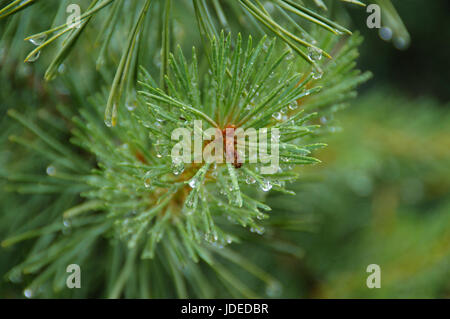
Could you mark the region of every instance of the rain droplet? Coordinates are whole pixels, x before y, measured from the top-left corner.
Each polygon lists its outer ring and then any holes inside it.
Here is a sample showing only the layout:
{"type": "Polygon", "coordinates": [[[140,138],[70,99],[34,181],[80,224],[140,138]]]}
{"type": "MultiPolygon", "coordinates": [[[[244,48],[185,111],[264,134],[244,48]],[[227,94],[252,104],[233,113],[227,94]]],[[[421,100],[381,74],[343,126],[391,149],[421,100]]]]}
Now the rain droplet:
{"type": "Polygon", "coordinates": [[[34,294],[32,290],[28,288],[29,289],[25,289],[24,292],[24,296],[29,299],[33,297],[33,293],[34,294]]]}
{"type": "Polygon", "coordinates": [[[272,185],[269,180],[264,180],[262,184],[260,185],[261,189],[265,192],[267,192],[272,189],[272,185]]]}
{"type": "Polygon", "coordinates": [[[409,44],[409,39],[402,37],[397,37],[393,39],[393,43],[395,47],[396,48],[400,50],[404,50],[408,48],[409,44]]]}
{"type": "Polygon", "coordinates": [[[317,66],[313,68],[312,74],[312,78],[318,80],[316,79],[321,79],[323,75],[323,71],[317,66]]]}
{"type": "Polygon", "coordinates": [[[294,55],[292,51],[290,51],[286,56],[285,58],[287,62],[288,61],[289,61],[294,59],[294,55]]]}
{"type": "Polygon", "coordinates": [[[188,183],[190,187],[194,189],[195,188],[197,187],[199,183],[197,179],[198,178],[193,178],[188,182],[190,183],[188,183]]]}
{"type": "Polygon", "coordinates": [[[281,120],[282,118],[282,114],[280,112],[276,112],[272,114],[273,115],[271,116],[277,120],[281,120]]]}
{"type": "Polygon", "coordinates": [[[254,184],[256,181],[252,176],[248,176],[246,179],[246,183],[250,185],[250,184],[254,184]]]}
{"type": "Polygon", "coordinates": [[[292,103],[288,106],[290,110],[294,110],[298,108],[298,104],[296,101],[292,103]]]}
{"type": "Polygon", "coordinates": [[[152,171],[148,171],[144,176],[144,185],[146,188],[150,188],[152,185],[151,181],[152,175],[152,171]]]}
{"type": "Polygon", "coordinates": [[[51,165],[47,167],[46,171],[47,175],[52,176],[54,176],[56,173],[56,168],[53,166],[51,165]]]}
{"type": "Polygon", "coordinates": [[[276,9],[275,8],[274,4],[270,2],[265,2],[267,3],[264,3],[263,7],[264,5],[264,8],[270,13],[274,13],[272,12],[276,9]]]}
{"type": "Polygon", "coordinates": [[[38,34],[38,35],[31,37],[29,40],[33,45],[38,46],[42,45],[46,40],[47,39],[47,35],[45,34],[38,34]]]}
{"type": "Polygon", "coordinates": [[[127,100],[126,105],[127,110],[132,111],[134,111],[136,109],[136,105],[135,101],[128,101],[127,100]]]}
{"type": "Polygon", "coordinates": [[[255,226],[251,228],[250,227],[250,231],[254,233],[256,233],[260,235],[263,235],[265,231],[264,227],[260,226],[255,226]]]}
{"type": "Polygon", "coordinates": [[[62,233],[65,235],[67,235],[71,233],[72,227],[72,222],[69,220],[65,219],[63,222],[63,226],[62,233]]]}
{"type": "Polygon", "coordinates": [[[21,272],[16,270],[11,273],[8,278],[10,282],[15,283],[20,283],[22,280],[22,276],[21,272]]]}
{"type": "Polygon", "coordinates": [[[320,48],[312,47],[308,47],[308,56],[311,60],[316,61],[318,61],[322,59],[323,52],[320,48]]]}
{"type": "Polygon", "coordinates": [[[36,52],[31,56],[28,58],[27,62],[31,63],[37,61],[39,59],[41,52],[42,51],[38,51],[36,52]]]}
{"type": "Polygon", "coordinates": [[[392,38],[393,34],[392,30],[388,27],[383,27],[379,29],[379,35],[382,40],[386,41],[390,41],[392,38]]]}
{"type": "Polygon", "coordinates": [[[136,109],[137,105],[137,99],[135,90],[132,90],[132,92],[128,94],[128,96],[125,105],[128,111],[133,111],[136,109]]]}
{"type": "Polygon", "coordinates": [[[197,197],[195,196],[189,196],[185,203],[185,208],[187,208],[188,209],[184,212],[188,215],[190,215],[194,212],[193,208],[195,208],[197,203],[197,197]]]}
{"type": "Polygon", "coordinates": [[[60,64],[58,68],[58,73],[62,74],[64,73],[66,69],[65,64],[60,64]]]}
{"type": "Polygon", "coordinates": [[[177,161],[173,161],[172,164],[171,168],[174,175],[178,175],[182,174],[185,168],[184,163],[180,160],[175,160],[177,161]]]}
{"type": "Polygon", "coordinates": [[[106,110],[105,115],[104,122],[107,127],[112,127],[116,125],[117,106],[116,104],[113,104],[111,108],[106,110]]]}
{"type": "Polygon", "coordinates": [[[158,158],[162,158],[163,156],[167,156],[169,152],[168,146],[168,142],[162,139],[158,139],[154,145],[156,153],[156,155],[158,158]]]}
{"type": "Polygon", "coordinates": [[[281,295],[282,291],[283,290],[281,284],[277,281],[273,280],[269,282],[266,287],[266,294],[270,297],[275,298],[273,297],[278,297],[281,295]]]}

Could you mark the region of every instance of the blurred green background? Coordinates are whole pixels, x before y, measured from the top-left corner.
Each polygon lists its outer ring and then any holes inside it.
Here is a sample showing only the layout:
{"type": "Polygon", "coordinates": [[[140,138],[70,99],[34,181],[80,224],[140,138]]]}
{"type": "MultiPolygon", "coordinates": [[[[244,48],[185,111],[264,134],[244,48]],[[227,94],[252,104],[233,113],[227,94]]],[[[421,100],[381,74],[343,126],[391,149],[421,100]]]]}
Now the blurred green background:
{"type": "Polygon", "coordinates": [[[450,44],[450,29],[447,24],[450,8],[450,1],[399,0],[393,2],[411,36],[411,44],[407,50],[397,50],[392,43],[381,40],[377,30],[365,28],[365,15],[354,7],[349,9],[354,25],[366,39],[360,50],[359,67],[364,70],[371,70],[375,76],[360,89],[360,97],[334,120],[336,132],[325,139],[329,146],[319,156],[323,163],[307,171],[297,186],[295,199],[282,196],[274,197],[272,205],[282,206],[289,200],[298,207],[298,212],[312,217],[316,225],[313,232],[301,234],[298,239],[306,252],[302,263],[294,267],[302,287],[298,293],[301,297],[326,298],[450,298],[450,44]],[[381,289],[368,289],[366,285],[366,266],[377,263],[381,268],[381,289]]]}

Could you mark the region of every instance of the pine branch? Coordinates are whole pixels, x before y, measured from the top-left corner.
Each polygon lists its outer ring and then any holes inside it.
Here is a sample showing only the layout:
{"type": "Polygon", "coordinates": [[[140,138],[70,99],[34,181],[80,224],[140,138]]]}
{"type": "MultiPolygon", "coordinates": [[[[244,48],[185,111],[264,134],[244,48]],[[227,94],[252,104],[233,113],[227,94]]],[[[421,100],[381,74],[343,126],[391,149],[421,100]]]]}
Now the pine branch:
{"type": "MultiPolygon", "coordinates": [[[[66,22],[25,38],[37,46],[25,58],[25,62],[35,62],[40,56],[42,51],[51,44],[55,44],[59,47],[57,51],[45,73],[45,80],[52,80],[57,76],[64,62],[74,50],[79,39],[88,32],[95,32],[96,27],[88,28],[88,24],[103,25],[96,44],[101,47],[98,59],[97,68],[101,68],[112,45],[112,38],[116,36],[122,45],[122,36],[117,34],[118,30],[128,30],[128,40],[123,50],[110,91],[105,113],[105,124],[113,126],[116,122],[118,105],[124,105],[134,98],[135,73],[138,65],[144,62],[138,56],[145,55],[154,55],[161,47],[160,66],[161,82],[165,75],[168,63],[168,54],[174,36],[169,24],[173,16],[174,7],[170,5],[170,1],[146,1],[133,6],[121,0],[93,0],[86,11],[80,17],[79,28],[66,22]],[[150,48],[148,43],[143,43],[142,34],[149,24],[149,20],[159,15],[160,7],[164,8],[164,17],[159,20],[157,28],[153,28],[147,32],[158,32],[159,44],[154,48],[150,48]],[[119,18],[119,12],[124,12],[123,18],[119,18]]],[[[310,56],[307,49],[319,52],[325,56],[332,58],[326,51],[316,46],[316,40],[305,31],[299,37],[289,30],[292,26],[299,27],[298,19],[309,23],[318,25],[337,35],[352,33],[337,23],[314,11],[293,1],[287,0],[273,0],[262,2],[258,0],[239,0],[238,12],[239,16],[234,17],[228,16],[228,11],[221,8],[230,4],[218,1],[206,2],[202,0],[193,0],[191,5],[190,1],[184,1],[175,7],[184,7],[188,10],[192,10],[198,23],[198,31],[204,40],[219,36],[221,23],[238,30],[243,27],[236,27],[244,16],[249,15],[282,40],[304,59],[316,67],[316,63],[310,56]],[[282,18],[274,18],[264,6],[269,5],[279,10],[289,17],[286,27],[281,24],[282,18]]],[[[0,19],[9,17],[19,12],[28,10],[32,13],[40,7],[42,1],[20,1],[14,0],[0,10],[0,19]]],[[[190,27],[192,23],[191,19],[187,19],[183,22],[185,27],[190,27]]],[[[64,12],[64,2],[60,2],[58,11],[64,12]]],[[[361,5],[360,1],[343,1],[361,5]]]]}
{"type": "MultiPolygon", "coordinates": [[[[292,194],[287,185],[298,178],[297,166],[319,162],[312,155],[313,150],[325,146],[314,139],[319,127],[315,111],[331,111],[351,96],[355,86],[370,75],[354,72],[352,62],[361,37],[354,35],[343,45],[335,41],[328,45],[336,48],[336,65],[314,56],[324,75],[318,74],[307,64],[298,63],[285,48],[274,40],[262,39],[254,45],[250,36],[245,46],[240,36],[233,38],[223,33],[210,41],[209,70],[200,76],[195,53],[189,63],[181,50],[169,55],[168,73],[161,87],[144,68],[140,73],[140,88],[135,107],[118,110],[121,120],[115,128],[105,128],[100,116],[106,97],[100,94],[91,99],[90,104],[79,109],[80,116],[66,119],[76,127],[71,131],[73,148],[54,140],[37,124],[12,111],[8,113],[38,138],[33,148],[51,161],[46,177],[9,174],[10,184],[22,191],[38,193],[47,192],[60,193],[59,198],[72,193],[80,195],[84,200],[68,207],[51,205],[42,213],[43,221],[11,236],[1,243],[5,248],[33,238],[37,243],[23,262],[9,272],[9,277],[33,274],[33,280],[27,283],[26,295],[39,295],[39,287],[47,287],[50,278],[54,278],[54,293],[63,294],[61,267],[71,262],[90,264],[99,251],[107,251],[106,264],[118,265],[106,271],[101,283],[105,296],[113,297],[141,295],[130,284],[137,274],[150,279],[139,284],[139,289],[149,289],[148,296],[190,296],[211,297],[212,285],[227,288],[232,296],[256,297],[261,295],[251,286],[241,282],[229,268],[233,264],[267,286],[270,296],[280,290],[278,281],[235,251],[235,245],[241,241],[247,244],[253,240],[264,246],[297,257],[302,255],[300,247],[274,235],[285,228],[305,230],[305,221],[294,215],[289,217],[289,226],[274,215],[269,218],[270,207],[264,203],[268,191],[292,194]],[[244,127],[267,127],[280,129],[281,170],[271,176],[261,175],[259,164],[244,164],[240,169],[232,165],[186,164],[171,160],[168,152],[173,145],[169,135],[175,127],[191,127],[193,120],[202,120],[205,126],[223,128],[234,123],[244,127]],[[78,157],[80,149],[92,156],[78,157]],[[163,277],[164,285],[153,282],[163,277]],[[105,237],[112,241],[112,245],[105,243],[105,237]],[[331,101],[330,95],[340,98],[331,101]],[[187,271],[179,272],[181,266],[187,271]]],[[[95,278],[88,278],[86,284],[96,288],[95,278]]]]}

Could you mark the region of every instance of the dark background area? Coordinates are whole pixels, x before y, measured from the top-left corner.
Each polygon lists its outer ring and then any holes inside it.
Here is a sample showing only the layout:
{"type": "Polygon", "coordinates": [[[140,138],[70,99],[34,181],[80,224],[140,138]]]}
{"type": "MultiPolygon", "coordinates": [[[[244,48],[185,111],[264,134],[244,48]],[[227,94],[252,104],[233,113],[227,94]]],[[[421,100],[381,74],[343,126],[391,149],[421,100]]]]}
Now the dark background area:
{"type": "Polygon", "coordinates": [[[359,7],[347,6],[351,15],[354,25],[353,29],[358,29],[365,38],[364,45],[360,46],[361,56],[359,61],[360,67],[364,70],[371,70],[375,76],[360,91],[361,93],[375,87],[389,87],[411,98],[415,98],[425,95],[434,97],[445,103],[450,100],[449,86],[450,80],[450,28],[449,24],[450,10],[450,1],[446,0],[392,0],[411,36],[410,47],[403,51],[396,49],[392,43],[384,41],[379,37],[377,29],[368,29],[366,25],[367,13],[359,7]]]}

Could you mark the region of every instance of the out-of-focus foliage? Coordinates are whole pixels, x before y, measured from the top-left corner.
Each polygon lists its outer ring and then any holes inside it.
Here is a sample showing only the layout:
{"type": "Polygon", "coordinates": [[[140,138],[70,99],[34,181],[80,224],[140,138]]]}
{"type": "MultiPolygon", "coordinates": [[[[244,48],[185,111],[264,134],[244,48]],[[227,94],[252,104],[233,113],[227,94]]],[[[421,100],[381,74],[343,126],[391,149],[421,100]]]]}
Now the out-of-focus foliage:
{"type": "Polygon", "coordinates": [[[268,202],[276,209],[283,210],[291,205],[299,215],[313,215],[317,220],[315,232],[296,236],[305,251],[305,258],[296,271],[297,282],[309,288],[298,293],[305,297],[334,298],[448,298],[450,294],[450,116],[447,106],[438,103],[432,99],[413,100],[402,98],[391,92],[382,90],[358,100],[355,106],[343,113],[335,123],[339,132],[329,137],[330,145],[320,154],[324,159],[323,167],[310,169],[303,180],[310,178],[310,183],[297,183],[296,198],[274,197],[268,202]],[[378,264],[381,268],[381,289],[368,289],[366,285],[367,276],[366,269],[369,264],[378,264]]]}

